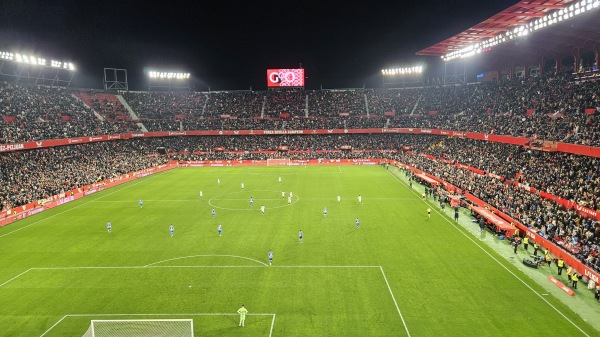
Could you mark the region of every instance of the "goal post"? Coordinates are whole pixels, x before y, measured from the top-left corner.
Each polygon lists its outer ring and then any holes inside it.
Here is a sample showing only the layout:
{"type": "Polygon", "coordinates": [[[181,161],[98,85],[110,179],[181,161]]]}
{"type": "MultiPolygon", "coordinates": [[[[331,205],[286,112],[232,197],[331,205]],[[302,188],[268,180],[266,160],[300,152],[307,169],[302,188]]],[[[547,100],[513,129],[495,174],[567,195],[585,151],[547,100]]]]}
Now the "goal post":
{"type": "Polygon", "coordinates": [[[90,325],[83,337],[168,337],[194,337],[193,319],[137,319],[135,320],[91,320],[90,325]]]}
{"type": "Polygon", "coordinates": [[[290,162],[290,159],[288,158],[278,158],[276,159],[267,159],[267,166],[289,166],[290,162]]]}

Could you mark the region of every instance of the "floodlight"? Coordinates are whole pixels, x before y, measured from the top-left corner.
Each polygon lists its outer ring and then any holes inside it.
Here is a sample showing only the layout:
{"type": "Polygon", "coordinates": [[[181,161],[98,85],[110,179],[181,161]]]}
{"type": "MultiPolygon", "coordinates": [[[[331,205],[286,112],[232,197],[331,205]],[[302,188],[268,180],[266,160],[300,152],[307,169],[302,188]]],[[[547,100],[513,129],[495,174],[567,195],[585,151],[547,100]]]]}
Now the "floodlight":
{"type": "Polygon", "coordinates": [[[392,68],[386,69],[382,69],[381,72],[383,76],[389,76],[406,75],[421,74],[423,70],[423,66],[411,66],[413,67],[392,68]]]}
{"type": "Polygon", "coordinates": [[[149,70],[148,72],[147,70],[148,77],[151,79],[167,79],[169,80],[174,79],[178,80],[189,79],[190,77],[190,73],[186,73],[170,71],[163,71],[149,70]]]}

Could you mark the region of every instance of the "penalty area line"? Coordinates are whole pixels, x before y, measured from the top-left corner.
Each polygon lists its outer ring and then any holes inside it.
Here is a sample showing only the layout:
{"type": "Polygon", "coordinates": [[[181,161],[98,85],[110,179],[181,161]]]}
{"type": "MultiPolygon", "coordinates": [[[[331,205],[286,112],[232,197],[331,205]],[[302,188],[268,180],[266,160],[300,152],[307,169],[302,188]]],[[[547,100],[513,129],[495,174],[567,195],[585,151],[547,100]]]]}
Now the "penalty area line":
{"type": "Polygon", "coordinates": [[[1,284],[0,283],[0,287],[5,286],[3,285],[7,284],[23,275],[28,272],[32,270],[34,268],[30,268],[25,271],[17,275],[1,284]]]}
{"type": "Polygon", "coordinates": [[[411,336],[404,318],[401,312],[397,302],[390,286],[386,276],[382,267],[380,265],[379,267],[388,289],[396,308],[400,318],[407,333],[408,337],[410,337],[411,336]]]}

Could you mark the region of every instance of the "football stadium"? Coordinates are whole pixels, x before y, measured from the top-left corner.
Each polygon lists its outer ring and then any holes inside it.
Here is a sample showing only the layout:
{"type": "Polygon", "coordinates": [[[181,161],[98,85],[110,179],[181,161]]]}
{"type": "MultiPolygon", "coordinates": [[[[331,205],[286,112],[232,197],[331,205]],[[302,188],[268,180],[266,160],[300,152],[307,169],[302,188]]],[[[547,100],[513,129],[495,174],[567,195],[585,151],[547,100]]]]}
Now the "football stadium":
{"type": "MultiPolygon", "coordinates": [[[[0,336],[247,336],[251,337],[308,336],[567,336],[600,337],[600,0],[516,0],[490,3],[468,2],[454,21],[427,19],[441,1],[426,1],[423,6],[371,4],[381,10],[405,6],[404,15],[438,33],[425,39],[414,29],[395,42],[410,51],[395,61],[392,49],[368,50],[378,38],[340,30],[338,40],[365,45],[359,56],[382,60],[361,87],[348,82],[317,82],[342,71],[331,65],[332,75],[322,70],[337,57],[354,57],[352,47],[330,56],[331,50],[305,50],[296,58],[290,58],[306,41],[284,50],[275,49],[282,61],[240,73],[236,61],[199,34],[194,41],[232,72],[198,74],[183,48],[185,25],[169,15],[179,12],[200,12],[200,8],[139,9],[134,6],[121,9],[148,16],[146,35],[136,35],[116,7],[39,7],[14,3],[2,5],[6,16],[0,34],[0,336]],[[132,69],[127,61],[129,51],[147,48],[148,35],[165,33],[173,44],[152,46],[162,56],[132,69]],[[59,40],[59,32],[93,42],[76,44],[91,51],[82,59],[64,43],[47,41],[31,47],[34,34],[59,40]],[[124,50],[114,59],[90,47],[100,34],[115,43],[107,51],[124,50]],[[23,16],[28,11],[44,14],[37,26],[23,16]],[[67,22],[61,30],[52,29],[53,16],[67,22]],[[107,66],[90,70],[97,58],[107,66]],[[25,31],[15,21],[33,25],[25,31]],[[263,84],[237,89],[256,80],[263,84]],[[82,16],[70,25],[68,17],[82,16]]],[[[231,23],[248,8],[227,4],[210,9],[235,32],[206,25],[204,35],[241,36],[239,41],[220,42],[235,51],[259,40],[245,41],[243,23],[231,23]]],[[[328,18],[337,25],[355,12],[370,16],[366,6],[335,4],[341,18],[328,18]]],[[[279,15],[290,6],[259,0],[256,11],[279,15]]],[[[328,5],[299,5],[298,11],[330,13],[328,5]]],[[[315,43],[323,43],[330,35],[316,15],[311,24],[324,31],[315,43]]],[[[276,34],[295,35],[283,23],[276,34]]],[[[355,28],[369,32],[367,19],[355,28]]]]}

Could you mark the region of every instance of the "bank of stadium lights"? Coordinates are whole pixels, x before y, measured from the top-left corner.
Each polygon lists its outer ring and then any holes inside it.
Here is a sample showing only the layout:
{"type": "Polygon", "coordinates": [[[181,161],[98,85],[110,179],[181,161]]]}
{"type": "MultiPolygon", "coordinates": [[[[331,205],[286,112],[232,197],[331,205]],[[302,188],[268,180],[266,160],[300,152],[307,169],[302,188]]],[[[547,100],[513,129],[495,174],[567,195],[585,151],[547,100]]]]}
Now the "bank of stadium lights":
{"type": "Polygon", "coordinates": [[[154,71],[150,71],[149,70],[148,75],[151,79],[189,79],[190,77],[190,73],[167,72],[154,71]]]}
{"type": "Polygon", "coordinates": [[[75,70],[74,64],[70,62],[51,60],[49,65],[45,58],[37,56],[24,54],[25,53],[14,53],[10,52],[0,51],[0,59],[5,60],[21,63],[34,65],[45,66],[49,66],[55,68],[59,68],[69,70],[75,70]]]}
{"type": "Polygon", "coordinates": [[[527,24],[516,27],[504,33],[479,43],[462,48],[448,53],[441,58],[445,61],[448,61],[459,58],[466,58],[488,50],[497,45],[519,37],[523,37],[535,31],[542,29],[600,7],[600,0],[581,0],[581,1],[550,13],[545,16],[529,22],[527,24]]]}
{"type": "Polygon", "coordinates": [[[420,74],[424,71],[422,66],[415,66],[413,67],[396,68],[382,69],[381,71],[383,76],[396,76],[411,75],[415,75],[420,74]]]}

